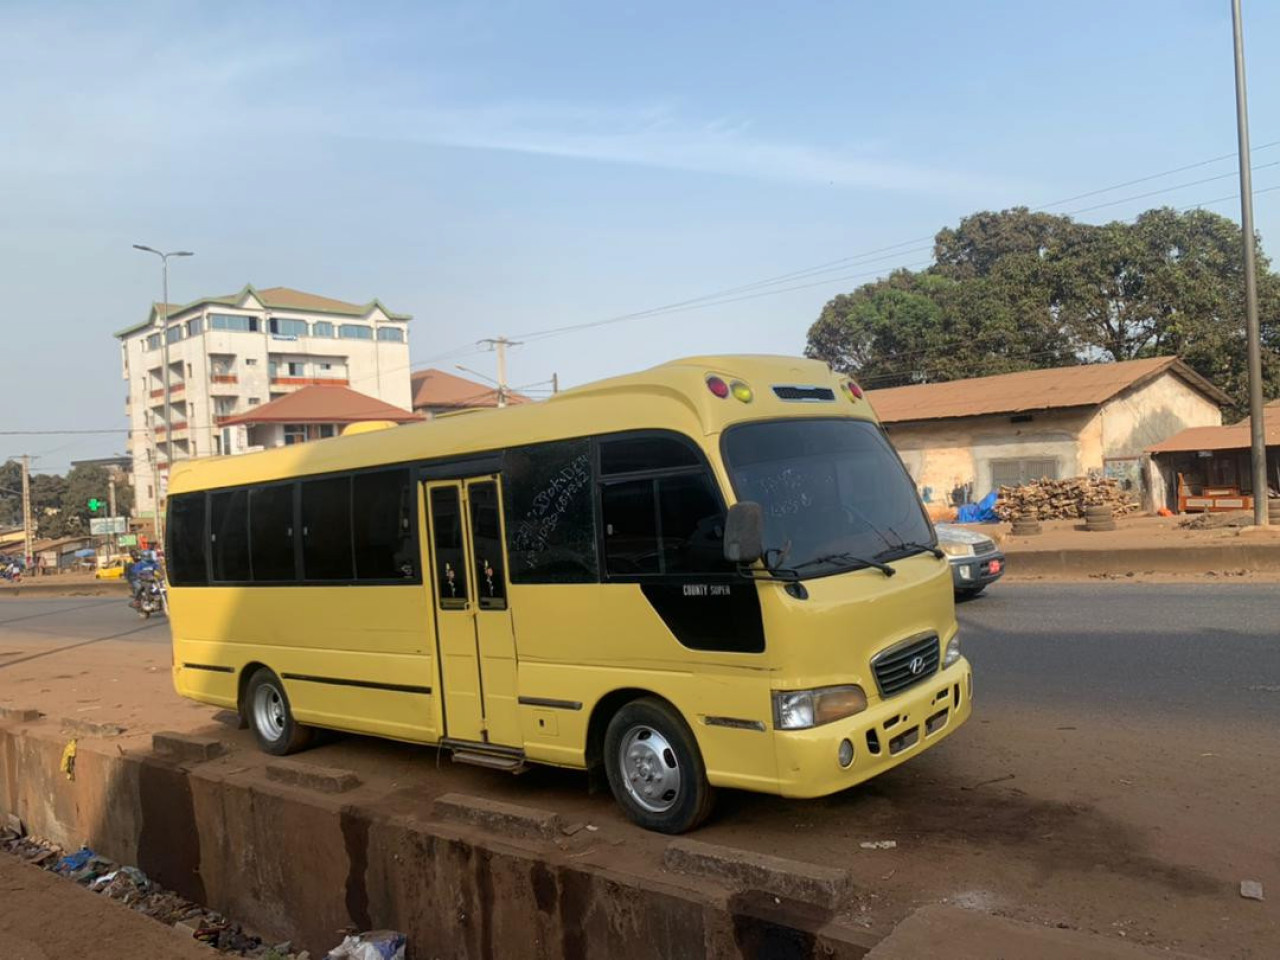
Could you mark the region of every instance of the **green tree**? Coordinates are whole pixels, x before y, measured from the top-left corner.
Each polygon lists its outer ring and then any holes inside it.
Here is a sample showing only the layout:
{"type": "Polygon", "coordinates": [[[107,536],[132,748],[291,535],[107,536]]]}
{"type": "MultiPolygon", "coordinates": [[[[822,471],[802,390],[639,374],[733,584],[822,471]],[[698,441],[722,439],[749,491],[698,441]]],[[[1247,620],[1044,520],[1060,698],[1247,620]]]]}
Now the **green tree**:
{"type": "MultiPolygon", "coordinates": [[[[1246,375],[1240,228],[1229,219],[1207,211],[1150,210],[1131,223],[1080,224],[1065,217],[1018,209],[976,213],[937,233],[934,265],[921,272],[900,271],[828,301],[809,333],[807,352],[876,386],[977,376],[1032,368],[1175,354],[1232,395],[1243,409],[1246,375]]],[[[1280,395],[1280,277],[1273,273],[1259,246],[1259,284],[1267,396],[1280,395]]]]}

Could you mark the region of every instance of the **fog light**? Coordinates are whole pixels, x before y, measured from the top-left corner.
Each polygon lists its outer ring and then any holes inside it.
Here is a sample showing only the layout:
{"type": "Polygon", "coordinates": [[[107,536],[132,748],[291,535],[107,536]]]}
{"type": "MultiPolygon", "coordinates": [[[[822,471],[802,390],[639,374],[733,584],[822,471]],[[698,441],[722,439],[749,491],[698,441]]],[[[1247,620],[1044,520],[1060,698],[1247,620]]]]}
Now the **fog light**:
{"type": "Polygon", "coordinates": [[[838,759],[839,763],[842,768],[848,768],[852,763],[854,759],[854,747],[850,740],[845,739],[840,742],[838,753],[838,759]]]}
{"type": "Polygon", "coordinates": [[[973,577],[973,573],[972,568],[968,565],[959,565],[958,568],[960,576],[962,580],[971,580],[973,577]]]}

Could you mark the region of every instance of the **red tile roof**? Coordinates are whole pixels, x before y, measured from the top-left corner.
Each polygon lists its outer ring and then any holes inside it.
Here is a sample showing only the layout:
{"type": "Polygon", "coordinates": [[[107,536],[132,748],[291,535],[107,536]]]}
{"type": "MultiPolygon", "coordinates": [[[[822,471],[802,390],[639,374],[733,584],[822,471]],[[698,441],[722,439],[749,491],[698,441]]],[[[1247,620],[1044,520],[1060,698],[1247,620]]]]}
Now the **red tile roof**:
{"type": "Polygon", "coordinates": [[[1072,366],[868,391],[868,398],[882,422],[895,423],[1100,405],[1123,391],[1167,372],[1172,372],[1219,404],[1230,403],[1229,397],[1174,356],[1129,361],[1072,366]]]}
{"type": "Polygon", "coordinates": [[[223,425],[272,423],[347,423],[384,420],[403,423],[421,420],[421,416],[377,399],[338,385],[315,385],[306,387],[240,415],[221,421],[223,425]]]}
{"type": "MultiPolygon", "coordinates": [[[[497,389],[489,386],[433,368],[411,373],[412,406],[417,410],[448,408],[459,409],[497,406],[497,389]]],[[[530,402],[528,398],[517,393],[508,392],[508,403],[513,405],[530,402]]]]}

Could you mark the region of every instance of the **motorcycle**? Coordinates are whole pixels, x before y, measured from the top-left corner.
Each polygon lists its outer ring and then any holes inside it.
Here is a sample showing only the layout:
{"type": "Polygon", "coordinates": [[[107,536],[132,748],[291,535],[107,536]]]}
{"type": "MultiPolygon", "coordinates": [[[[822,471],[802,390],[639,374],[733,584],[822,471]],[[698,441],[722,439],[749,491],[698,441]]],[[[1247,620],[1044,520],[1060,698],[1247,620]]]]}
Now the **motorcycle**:
{"type": "Polygon", "coordinates": [[[167,617],[167,591],[162,580],[154,576],[145,576],[141,581],[137,595],[133,604],[142,619],[149,619],[153,613],[164,613],[167,617]]]}

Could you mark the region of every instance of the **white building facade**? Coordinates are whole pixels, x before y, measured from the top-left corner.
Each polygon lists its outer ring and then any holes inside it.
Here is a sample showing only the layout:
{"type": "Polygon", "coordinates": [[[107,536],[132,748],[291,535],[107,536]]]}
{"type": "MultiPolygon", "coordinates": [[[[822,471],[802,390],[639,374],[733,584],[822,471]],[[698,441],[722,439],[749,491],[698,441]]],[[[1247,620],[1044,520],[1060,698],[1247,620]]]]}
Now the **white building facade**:
{"type": "Polygon", "coordinates": [[[407,411],[411,409],[407,315],[390,312],[376,300],[361,306],[283,287],[258,290],[249,285],[237,294],[169,306],[166,333],[162,305],[155,304],[145,322],[118,332],[130,430],[127,450],[133,461],[136,518],[155,518],[158,499],[163,500],[169,462],[179,459],[246,452],[246,430],[222,422],[310,385],[343,385],[407,411]],[[168,340],[170,422],[165,421],[164,339],[168,340]]]}

